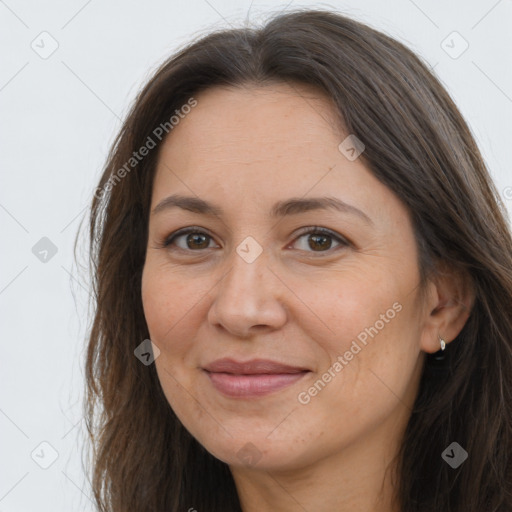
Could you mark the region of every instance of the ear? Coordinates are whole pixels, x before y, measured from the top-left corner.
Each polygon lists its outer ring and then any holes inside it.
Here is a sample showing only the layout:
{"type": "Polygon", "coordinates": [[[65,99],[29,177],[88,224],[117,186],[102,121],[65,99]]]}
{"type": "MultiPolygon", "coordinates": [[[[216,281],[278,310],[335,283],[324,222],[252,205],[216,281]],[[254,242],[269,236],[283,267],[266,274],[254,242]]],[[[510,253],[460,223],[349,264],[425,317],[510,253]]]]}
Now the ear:
{"type": "Polygon", "coordinates": [[[447,345],[460,333],[469,317],[475,301],[475,293],[472,280],[468,273],[449,267],[445,264],[440,264],[435,277],[430,280],[427,292],[427,299],[425,304],[423,329],[421,337],[421,349],[428,353],[434,353],[440,350],[439,335],[443,338],[447,345]]]}

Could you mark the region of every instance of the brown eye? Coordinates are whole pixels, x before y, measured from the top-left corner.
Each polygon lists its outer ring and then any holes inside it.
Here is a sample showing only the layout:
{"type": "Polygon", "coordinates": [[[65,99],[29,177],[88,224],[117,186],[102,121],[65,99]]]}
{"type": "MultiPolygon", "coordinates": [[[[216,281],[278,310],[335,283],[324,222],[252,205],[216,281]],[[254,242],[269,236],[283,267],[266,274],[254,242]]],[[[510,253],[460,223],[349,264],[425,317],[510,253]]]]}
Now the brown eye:
{"type": "Polygon", "coordinates": [[[181,230],[173,234],[168,238],[166,240],[163,245],[168,248],[175,245],[178,249],[185,250],[191,250],[191,251],[209,248],[210,242],[212,241],[212,237],[206,233],[200,231],[196,228],[186,228],[188,229],[181,230]],[[179,240],[184,240],[179,243],[175,242],[179,240]]]}
{"type": "Polygon", "coordinates": [[[186,242],[187,248],[196,249],[200,249],[207,248],[209,244],[209,239],[208,235],[205,235],[201,233],[191,233],[186,236],[186,242]]]}
{"type": "Polygon", "coordinates": [[[298,249],[310,252],[326,252],[333,248],[333,241],[339,245],[337,246],[345,247],[350,245],[349,242],[339,235],[325,228],[309,228],[309,231],[303,233],[295,240],[305,239],[307,243],[302,243],[302,247],[298,249]]]}
{"type": "MultiPolygon", "coordinates": [[[[305,241],[300,244],[299,249],[308,252],[314,252],[319,253],[326,252],[339,247],[347,247],[352,244],[341,236],[325,228],[307,228],[309,231],[303,231],[301,235],[296,238],[296,241],[302,239],[305,241]],[[333,243],[338,245],[333,247],[333,243]]],[[[210,235],[199,229],[194,227],[189,227],[174,233],[167,238],[163,244],[163,246],[172,250],[174,248],[184,251],[199,251],[205,249],[211,248],[210,243],[214,240],[210,235]]]]}
{"type": "Polygon", "coordinates": [[[317,234],[312,234],[308,240],[308,244],[311,249],[319,249],[321,250],[330,249],[332,244],[332,239],[329,235],[317,234]]]}

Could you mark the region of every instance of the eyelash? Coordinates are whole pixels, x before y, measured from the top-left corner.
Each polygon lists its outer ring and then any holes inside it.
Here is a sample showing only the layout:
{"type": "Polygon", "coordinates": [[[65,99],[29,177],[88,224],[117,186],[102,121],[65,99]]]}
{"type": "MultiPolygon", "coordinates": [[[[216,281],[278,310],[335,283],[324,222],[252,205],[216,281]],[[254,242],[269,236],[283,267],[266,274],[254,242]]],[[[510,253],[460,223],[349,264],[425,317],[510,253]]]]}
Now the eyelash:
{"type": "MultiPolygon", "coordinates": [[[[326,235],[332,238],[340,244],[340,247],[330,248],[324,251],[304,251],[319,254],[326,253],[330,253],[335,250],[345,247],[354,247],[353,243],[346,238],[326,228],[318,226],[312,226],[300,230],[294,242],[305,235],[316,234],[326,235]]],[[[170,247],[175,241],[179,237],[187,235],[191,233],[205,235],[211,239],[214,238],[200,227],[192,226],[177,231],[166,237],[160,245],[161,248],[165,248],[169,250],[175,250],[189,252],[202,252],[201,248],[197,250],[179,248],[173,249],[170,247]]]]}

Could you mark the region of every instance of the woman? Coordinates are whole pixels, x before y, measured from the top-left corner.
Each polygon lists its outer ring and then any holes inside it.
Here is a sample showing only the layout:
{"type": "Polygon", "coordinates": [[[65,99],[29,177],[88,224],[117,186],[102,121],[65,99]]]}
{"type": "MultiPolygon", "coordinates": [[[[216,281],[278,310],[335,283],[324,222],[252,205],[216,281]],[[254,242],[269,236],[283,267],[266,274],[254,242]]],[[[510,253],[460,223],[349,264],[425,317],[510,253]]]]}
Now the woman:
{"type": "Polygon", "coordinates": [[[400,43],[356,21],[325,11],[299,11],[275,17],[262,28],[219,31],[192,43],[165,62],[139,94],[114,145],[92,203],[90,234],[97,305],[87,353],[87,425],[94,444],[93,490],[101,511],[376,511],[499,512],[512,510],[512,243],[504,209],[468,127],[449,96],[425,65],[400,43]]]}

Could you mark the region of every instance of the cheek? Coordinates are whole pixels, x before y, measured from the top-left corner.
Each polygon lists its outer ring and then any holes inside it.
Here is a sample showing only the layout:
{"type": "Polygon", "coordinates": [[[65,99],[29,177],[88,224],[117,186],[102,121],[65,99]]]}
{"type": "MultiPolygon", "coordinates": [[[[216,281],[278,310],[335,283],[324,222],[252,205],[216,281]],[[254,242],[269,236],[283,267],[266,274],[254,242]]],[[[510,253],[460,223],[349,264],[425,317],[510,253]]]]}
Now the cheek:
{"type": "Polygon", "coordinates": [[[198,291],[194,287],[193,282],[186,281],[171,271],[150,262],[144,267],[141,286],[144,314],[152,340],[158,344],[162,351],[171,340],[177,340],[183,338],[175,334],[193,326],[195,311],[200,307],[202,287],[198,291]]]}
{"type": "Polygon", "coordinates": [[[417,341],[418,335],[415,320],[415,313],[409,292],[400,281],[387,274],[367,270],[363,280],[360,272],[347,273],[335,283],[329,284],[321,298],[310,296],[311,303],[322,304],[318,311],[324,322],[323,335],[312,329],[309,335],[328,356],[320,369],[320,378],[324,375],[329,391],[321,391],[329,401],[345,403],[344,410],[352,409],[355,414],[359,409],[358,404],[378,403],[386,395],[393,396],[393,392],[399,394],[403,392],[414,368],[419,353],[417,341]],[[332,367],[337,360],[338,365],[332,367]]]}
{"type": "Polygon", "coordinates": [[[168,323],[168,317],[165,313],[173,310],[173,304],[168,289],[159,278],[159,274],[150,267],[146,266],[143,271],[141,288],[143,308],[151,339],[158,344],[159,348],[166,328],[168,323]]]}
{"type": "Polygon", "coordinates": [[[377,328],[379,332],[387,329],[390,324],[399,316],[392,304],[401,301],[402,295],[399,284],[388,274],[370,269],[351,269],[338,275],[336,280],[327,282],[323,295],[313,298],[319,306],[319,310],[330,333],[331,343],[339,350],[348,350],[351,341],[361,334],[360,339],[364,341],[364,333],[370,328],[377,322],[377,328]],[[383,314],[385,319],[380,319],[383,314]]]}
{"type": "Polygon", "coordinates": [[[163,390],[174,410],[186,412],[186,404],[183,389],[193,389],[195,385],[198,346],[196,342],[201,332],[201,326],[207,313],[208,301],[207,294],[212,286],[207,279],[198,279],[187,278],[164,265],[150,261],[143,271],[142,282],[142,297],[144,312],[151,340],[156,344],[160,351],[159,357],[154,361],[163,390]]]}
{"type": "Polygon", "coordinates": [[[198,328],[195,321],[200,309],[200,297],[202,289],[194,293],[194,288],[191,284],[167,269],[152,264],[151,259],[143,270],[141,289],[144,312],[151,340],[159,347],[160,353],[154,363],[161,386],[169,404],[180,419],[189,427],[194,423],[191,418],[201,418],[204,413],[203,409],[190,400],[186,390],[194,388],[193,384],[190,380],[190,370],[186,363],[187,357],[193,347],[194,333],[198,328]]]}
{"type": "MultiPolygon", "coordinates": [[[[411,408],[414,394],[414,376],[419,353],[413,347],[413,333],[406,330],[409,320],[404,306],[389,310],[388,300],[384,299],[379,305],[366,303],[372,309],[356,316],[348,314],[342,318],[346,326],[346,330],[340,329],[340,335],[324,339],[324,348],[329,354],[329,360],[320,370],[313,381],[299,390],[301,394],[297,398],[299,405],[295,416],[297,421],[294,425],[298,432],[310,433],[316,450],[330,454],[334,446],[340,448],[373,431],[388,421],[396,421],[411,408]],[[388,323],[378,323],[380,313],[387,314],[388,323]]],[[[365,303],[361,300],[358,305],[362,307],[365,303]]],[[[284,431],[278,434],[286,437],[284,431]]],[[[290,437],[295,433],[288,431],[290,437]]]]}

